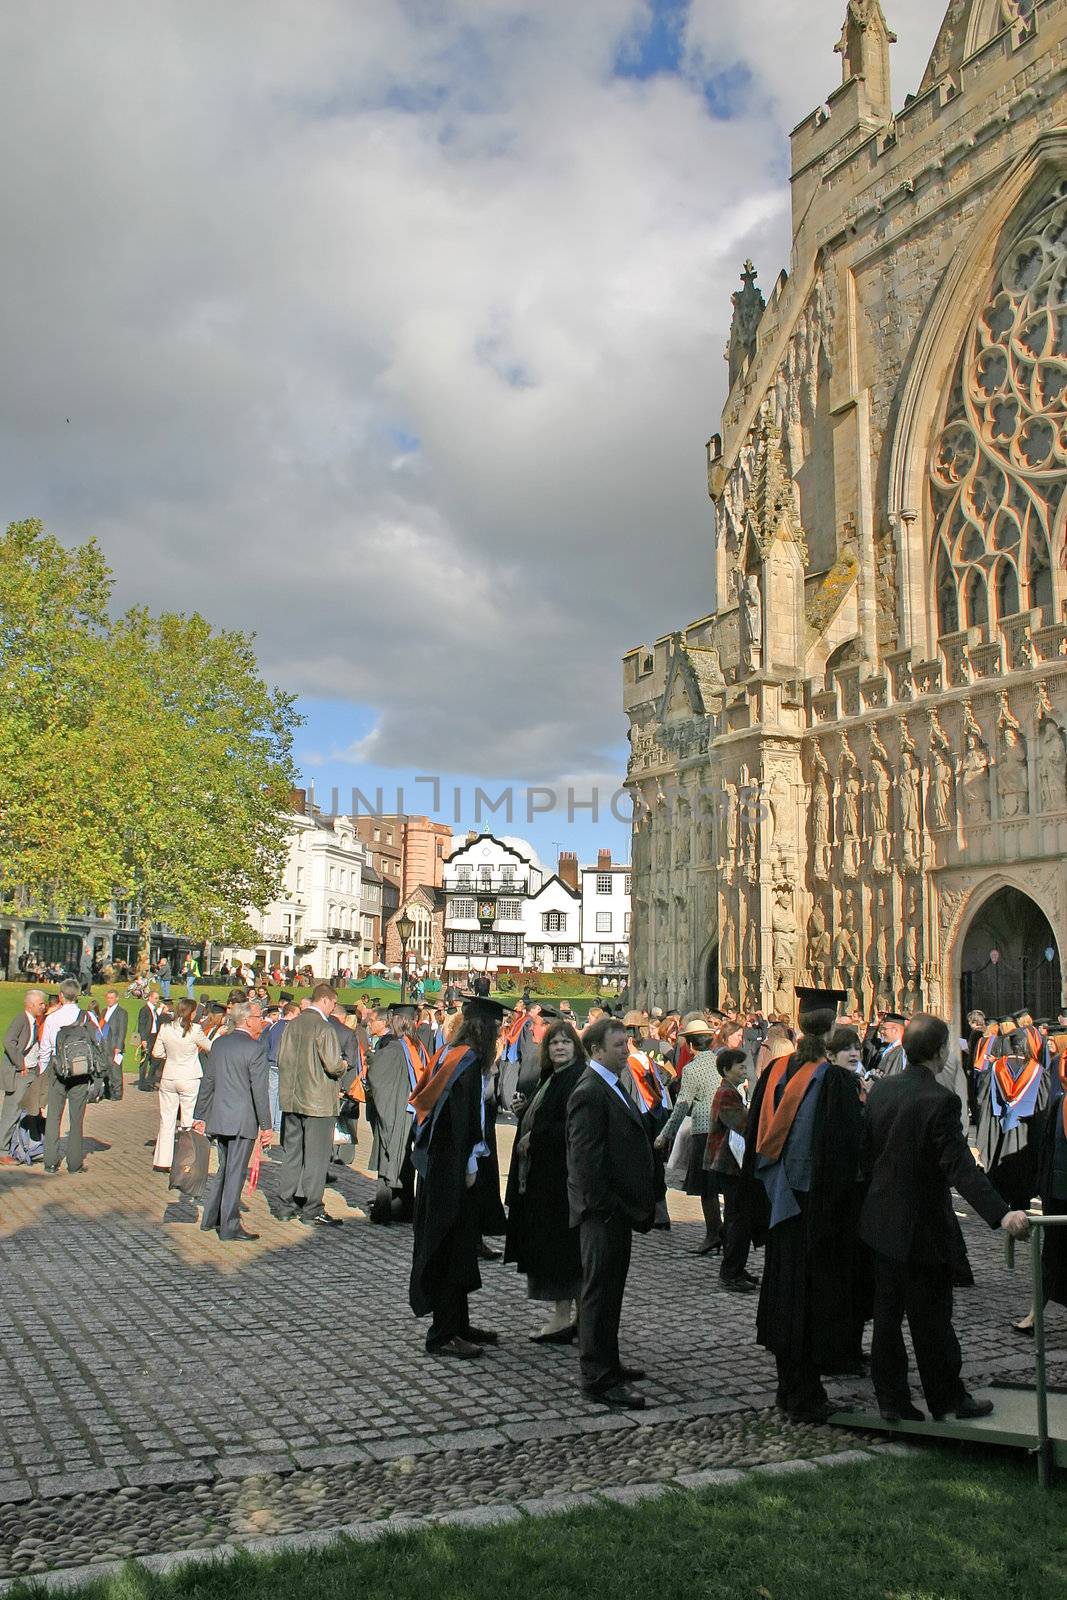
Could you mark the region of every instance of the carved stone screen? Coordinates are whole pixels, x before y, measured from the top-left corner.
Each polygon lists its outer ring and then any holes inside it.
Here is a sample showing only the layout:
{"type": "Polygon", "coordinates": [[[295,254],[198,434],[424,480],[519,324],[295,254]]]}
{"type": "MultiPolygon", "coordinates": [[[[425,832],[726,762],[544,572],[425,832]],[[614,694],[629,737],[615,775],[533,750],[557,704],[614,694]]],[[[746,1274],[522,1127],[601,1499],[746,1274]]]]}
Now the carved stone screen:
{"type": "Polygon", "coordinates": [[[990,627],[1021,610],[1039,610],[1045,623],[1052,621],[1053,592],[1051,562],[1063,548],[1066,505],[1062,491],[1067,463],[1067,185],[1060,185],[1053,197],[1020,230],[1003,259],[994,288],[969,329],[930,464],[930,484],[935,531],[932,568],[939,633],[944,636],[965,627],[990,627]]]}

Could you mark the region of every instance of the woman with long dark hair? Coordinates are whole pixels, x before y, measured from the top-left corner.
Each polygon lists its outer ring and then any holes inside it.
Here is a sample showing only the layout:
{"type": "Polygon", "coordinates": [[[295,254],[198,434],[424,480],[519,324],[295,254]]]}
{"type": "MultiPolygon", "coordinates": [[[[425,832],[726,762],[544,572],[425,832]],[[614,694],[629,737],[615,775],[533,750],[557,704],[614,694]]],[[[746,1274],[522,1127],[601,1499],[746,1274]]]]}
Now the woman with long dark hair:
{"type": "Polygon", "coordinates": [[[169,1171],[172,1164],[176,1122],[180,1111],[182,1129],[192,1127],[194,1109],[202,1075],[200,1052],[211,1049],[211,1041],[195,1019],[196,1001],[183,997],[177,1000],[175,1018],[160,1027],[152,1053],[154,1059],[164,1061],[158,1088],[160,1124],[153,1156],[153,1168],[160,1171],[169,1171]]]}
{"type": "Polygon", "coordinates": [[[520,1113],[507,1188],[508,1220],[504,1259],[515,1263],[520,1274],[526,1274],[528,1298],[552,1304],[553,1313],[532,1342],[540,1343],[570,1343],[577,1335],[575,1307],[581,1284],[581,1263],[578,1233],[570,1228],[567,1178],[566,1119],[568,1101],[586,1065],[585,1050],[572,1024],[559,1018],[548,1026],[540,1043],[540,1073],[538,1086],[520,1113]]]}
{"type": "Polygon", "coordinates": [[[418,1179],[415,1202],[413,1259],[409,1293],[411,1308],[417,1316],[433,1315],[426,1341],[427,1354],[468,1359],[481,1356],[485,1345],[497,1344],[498,1334],[471,1326],[467,1296],[481,1287],[478,1259],[483,1209],[476,1188],[480,1164],[488,1155],[485,1101],[495,1063],[497,1038],[504,1008],[494,1002],[479,997],[467,1002],[462,1022],[450,1046],[440,1052],[411,1097],[417,1123],[412,1156],[418,1179]]]}

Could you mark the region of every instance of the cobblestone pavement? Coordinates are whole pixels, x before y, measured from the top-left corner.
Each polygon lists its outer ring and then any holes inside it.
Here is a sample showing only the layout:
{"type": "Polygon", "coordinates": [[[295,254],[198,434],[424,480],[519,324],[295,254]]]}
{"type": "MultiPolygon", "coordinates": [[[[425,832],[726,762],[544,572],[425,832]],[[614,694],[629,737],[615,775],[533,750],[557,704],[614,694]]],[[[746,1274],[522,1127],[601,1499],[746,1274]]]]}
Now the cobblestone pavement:
{"type": "MultiPolygon", "coordinates": [[[[407,1514],[683,1477],[688,1473],[838,1452],[853,1441],[831,1429],[792,1430],[772,1413],[773,1363],[753,1342],[755,1298],[728,1295],[718,1285],[715,1264],[692,1254],[702,1234],[696,1202],[672,1195],[673,1231],[636,1240],[623,1324],[625,1358],[646,1367],[649,1410],[634,1417],[608,1414],[579,1395],[574,1349],[530,1345],[539,1318],[512,1269],[486,1263],[476,1320],[501,1331],[502,1344],[475,1364],[432,1362],[422,1352],[423,1328],[406,1306],[411,1229],[372,1227],[362,1210],[372,1191],[363,1129],[354,1169],[338,1168],[326,1202],[345,1228],[320,1232],[273,1220],[262,1192],[250,1197],[246,1224],[262,1235],[256,1245],[228,1246],[190,1226],[162,1224],[167,1178],[150,1171],[156,1099],[128,1092],[123,1104],[89,1108],[87,1172],[82,1176],[5,1169],[0,1177],[0,1360],[0,1577],[90,1561],[407,1514]]],[[[957,1315],[971,1379],[1029,1376],[1033,1349],[1008,1329],[1027,1304],[1028,1252],[1010,1274],[1002,1240],[974,1220],[963,1223],[979,1287],[959,1294],[957,1315]]],[[[1067,1313],[1050,1311],[1050,1376],[1067,1383],[1067,1313]]],[[[262,1187],[269,1194],[278,1170],[265,1162],[262,1187]]],[[[512,1132],[500,1130],[505,1170],[512,1132]]]]}

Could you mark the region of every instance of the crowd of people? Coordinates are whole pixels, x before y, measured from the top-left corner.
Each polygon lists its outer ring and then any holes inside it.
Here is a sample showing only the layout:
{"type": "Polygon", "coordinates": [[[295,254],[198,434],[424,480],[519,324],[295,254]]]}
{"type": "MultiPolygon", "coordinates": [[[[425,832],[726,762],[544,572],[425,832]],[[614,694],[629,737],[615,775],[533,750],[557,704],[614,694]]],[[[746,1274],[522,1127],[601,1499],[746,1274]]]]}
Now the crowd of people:
{"type": "MultiPolygon", "coordinates": [[[[330,1230],[344,1225],[324,1204],[332,1161],[351,1162],[362,1117],[372,1129],[373,1225],[413,1225],[410,1307],[429,1322],[424,1346],[432,1357],[477,1360],[499,1335],[470,1321],[484,1259],[513,1263],[545,1319],[530,1336],[536,1343],[577,1344],[581,1389],[612,1408],[641,1409],[640,1370],[623,1362],[618,1337],[634,1233],[670,1229],[669,1189],[698,1198],[705,1228],[697,1254],[716,1259],[723,1291],[757,1297],[757,1340],[776,1356],[779,1405],[795,1421],[827,1415],[826,1376],[865,1372],[864,1328],[873,1321],[869,1370],[884,1417],[921,1418],[912,1397],[901,1324],[908,1319],[924,1399],[932,1417],[982,1415],[990,1405],[966,1394],[952,1318],[953,1286],[974,1281],[950,1192],[955,1189],[988,1225],[1022,1238],[1035,1197],[1047,1213],[1067,1213],[1067,1011],[1049,1025],[1023,1011],[994,1023],[972,1015],[968,1038],[956,1042],[938,1017],[885,1013],[870,1023],[841,1009],[843,994],[798,990],[798,1021],[721,1010],[646,1012],[594,1005],[581,1028],[571,1010],[447,991],[438,1004],[340,1005],[335,987],[320,982],[305,1000],[257,984],[233,988],[226,1004],[148,991],[138,1017],[138,1090],[158,1094],[159,1126],[151,1163],[171,1181],[165,1222],[196,1222],[228,1243],[251,1242],[242,1194],[272,1153],[279,1166],[267,1198],[275,1218],[330,1230]],[[507,1186],[502,1197],[496,1128],[502,1115],[517,1121],[507,1186]],[[762,1251],[762,1274],[749,1271],[754,1251],[762,1251]]],[[[62,1118],[67,1117],[66,1170],[83,1172],[85,1107],[103,1094],[120,1097],[128,1020],[115,990],[83,1008],[77,980],[64,980],[55,996],[33,987],[4,1037],[0,1163],[11,1166],[40,1154],[47,1174],[59,1172],[62,1118]]],[[[1067,1304],[1067,1251],[1053,1229],[1044,1255],[1045,1297],[1067,1304]]],[[[1032,1333],[1033,1309],[1013,1327],[1032,1333]]]]}

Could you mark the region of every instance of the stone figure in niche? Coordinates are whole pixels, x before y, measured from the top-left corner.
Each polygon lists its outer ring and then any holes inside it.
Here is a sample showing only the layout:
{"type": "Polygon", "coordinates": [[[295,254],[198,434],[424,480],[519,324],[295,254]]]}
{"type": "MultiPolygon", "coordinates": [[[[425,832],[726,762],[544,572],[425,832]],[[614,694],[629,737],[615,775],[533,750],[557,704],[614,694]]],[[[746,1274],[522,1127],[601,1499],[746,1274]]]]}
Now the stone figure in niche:
{"type": "Polygon", "coordinates": [[[677,986],[671,1003],[684,1009],[688,1006],[689,997],[691,954],[691,906],[687,900],[678,906],[675,977],[677,986]]]}
{"type": "Polygon", "coordinates": [[[691,857],[691,810],[688,800],[680,799],[677,806],[673,829],[674,841],[674,863],[676,867],[688,867],[691,857]]]}
{"type": "Polygon", "coordinates": [[[762,807],[762,797],[758,786],[751,785],[739,791],[739,801],[741,808],[741,838],[740,845],[742,869],[749,882],[755,884],[757,880],[760,853],[759,844],[759,824],[762,807]]]}
{"type": "Polygon", "coordinates": [[[892,931],[892,902],[889,888],[886,884],[879,893],[876,908],[875,964],[878,971],[883,975],[889,972],[891,965],[892,931]]]}
{"type": "Polygon", "coordinates": [[[1041,809],[1046,812],[1062,810],[1067,804],[1067,747],[1062,729],[1053,717],[1045,716],[1040,723],[1039,744],[1040,798],[1041,809]]]}
{"type": "Polygon", "coordinates": [[[965,748],[960,761],[959,773],[964,819],[970,825],[988,824],[991,819],[991,761],[979,727],[968,707],[964,730],[965,748]]]}
{"type": "Polygon", "coordinates": [[[741,665],[745,674],[759,671],[762,665],[763,637],[763,607],[758,575],[749,573],[743,578],[739,594],[741,665]]]}
{"type": "Polygon", "coordinates": [[[829,971],[832,955],[832,940],[827,928],[825,912],[821,901],[816,900],[808,921],[808,967],[816,984],[820,985],[824,983],[829,971]]]}
{"type": "Polygon", "coordinates": [[[880,759],[874,759],[871,770],[870,799],[871,830],[873,835],[888,832],[892,786],[888,770],[880,759]]]}
{"type": "Polygon", "coordinates": [[[1006,695],[1002,700],[1002,712],[999,724],[999,744],[997,768],[997,785],[1001,819],[1011,819],[1026,815],[1029,810],[1029,762],[1025,739],[1020,725],[1007,709],[1006,695]]]}
{"type": "Polygon", "coordinates": [[[929,807],[931,825],[934,831],[943,832],[951,828],[954,820],[954,775],[949,753],[947,738],[935,718],[932,726],[930,755],[931,765],[929,807]]]}
{"type": "Polygon", "coordinates": [[[811,828],[813,855],[813,871],[817,880],[824,881],[829,877],[831,856],[830,832],[831,802],[828,770],[821,751],[816,752],[816,767],[812,788],[811,811],[811,828]]]}
{"type": "Polygon", "coordinates": [[[724,808],[725,840],[726,844],[725,863],[728,875],[732,878],[734,871],[738,850],[738,831],[739,791],[734,788],[726,788],[723,796],[724,808]]]}
{"type": "Polygon", "coordinates": [[[862,786],[857,768],[853,762],[846,766],[841,783],[841,836],[843,847],[843,869],[846,877],[856,877],[859,867],[862,786]]]}
{"type": "Polygon", "coordinates": [[[906,725],[902,723],[902,738],[901,767],[899,777],[900,819],[903,861],[906,868],[912,869],[917,866],[919,859],[920,818],[921,814],[921,774],[906,725]]]}
{"type": "Polygon", "coordinates": [[[705,792],[700,797],[697,828],[697,843],[698,861],[703,864],[719,865],[722,861],[718,846],[718,796],[705,792]]]}
{"type": "Polygon", "coordinates": [[[770,827],[769,850],[772,844],[777,844],[780,849],[791,850],[796,846],[796,828],[790,786],[783,773],[776,772],[771,782],[768,798],[768,819],[770,827]]]}
{"type": "Polygon", "coordinates": [[[914,885],[909,887],[906,898],[905,925],[900,954],[902,968],[907,976],[912,977],[918,973],[920,958],[921,903],[918,888],[914,885]]]}
{"type": "Polygon", "coordinates": [[[848,987],[853,987],[861,958],[860,938],[856,928],[856,913],[855,898],[851,894],[846,897],[842,911],[840,927],[833,942],[832,958],[835,977],[838,983],[848,987]]]}
{"type": "Polygon", "coordinates": [[[746,902],[746,915],[744,965],[747,972],[753,974],[758,972],[759,960],[758,919],[754,907],[751,902],[746,902]]]}
{"type": "Polygon", "coordinates": [[[796,967],[798,931],[794,912],[792,892],[788,885],[779,885],[775,891],[772,918],[774,972],[792,975],[796,967]]]}
{"type": "Polygon", "coordinates": [[[722,904],[722,930],[720,946],[720,965],[723,972],[731,975],[737,973],[738,963],[737,922],[733,909],[724,897],[722,904]]]}

